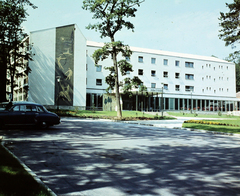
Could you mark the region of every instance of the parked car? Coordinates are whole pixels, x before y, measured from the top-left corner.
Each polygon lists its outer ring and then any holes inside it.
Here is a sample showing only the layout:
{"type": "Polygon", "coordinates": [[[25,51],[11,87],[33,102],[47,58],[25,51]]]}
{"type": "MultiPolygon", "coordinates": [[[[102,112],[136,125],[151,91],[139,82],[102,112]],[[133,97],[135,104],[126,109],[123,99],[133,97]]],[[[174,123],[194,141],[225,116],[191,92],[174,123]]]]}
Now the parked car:
{"type": "Polygon", "coordinates": [[[42,128],[46,128],[50,126],[56,125],[60,123],[60,119],[58,115],[54,113],[50,112],[43,106],[39,104],[30,102],[9,102],[6,106],[5,102],[1,104],[3,109],[4,107],[4,110],[0,109],[0,127],[2,127],[5,125],[36,125],[42,128]]]}

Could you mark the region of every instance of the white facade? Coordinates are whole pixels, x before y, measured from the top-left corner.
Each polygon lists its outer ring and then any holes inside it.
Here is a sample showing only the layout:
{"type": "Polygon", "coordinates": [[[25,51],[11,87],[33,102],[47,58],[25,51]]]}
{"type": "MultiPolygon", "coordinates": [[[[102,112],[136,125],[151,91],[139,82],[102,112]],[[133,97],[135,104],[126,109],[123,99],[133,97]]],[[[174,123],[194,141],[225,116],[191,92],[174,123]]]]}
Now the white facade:
{"type": "MultiPolygon", "coordinates": [[[[131,77],[138,76],[147,88],[147,92],[141,93],[136,91],[133,98],[127,98],[122,95],[123,109],[144,110],[157,111],[161,109],[172,110],[191,109],[209,111],[213,111],[220,110],[224,111],[237,109],[238,106],[236,97],[235,64],[213,57],[208,57],[155,50],[131,47],[133,53],[129,61],[133,66],[134,71],[123,77],[119,76],[120,82],[126,77],[131,77]]],[[[66,27],[54,28],[30,33],[30,43],[33,44],[34,61],[30,62],[30,66],[33,71],[29,75],[29,101],[34,101],[47,106],[55,106],[59,104],[59,98],[68,98],[65,93],[70,90],[67,87],[58,86],[56,78],[58,73],[56,70],[67,65],[66,58],[66,54],[74,56],[73,65],[73,89],[72,87],[73,101],[69,106],[76,106],[84,108],[97,107],[102,108],[106,101],[104,95],[108,86],[105,82],[105,78],[109,72],[103,68],[112,65],[112,61],[111,57],[99,63],[101,67],[96,67],[91,56],[95,50],[101,48],[104,44],[86,40],[76,25],[72,25],[74,28],[74,37],[70,38],[74,41],[72,54],[67,47],[60,49],[56,42],[67,41],[60,37],[62,34],[56,34],[57,29],[66,27]],[[61,49],[63,51],[60,56],[56,51],[61,49]],[[62,93],[56,90],[62,87],[62,93]]],[[[64,69],[61,80],[63,82],[68,80],[67,73],[64,69]]],[[[124,57],[118,56],[118,61],[124,57]]],[[[60,107],[62,102],[60,101],[60,107]]]]}
{"type": "MultiPolygon", "coordinates": [[[[47,106],[55,106],[59,103],[55,100],[56,94],[56,89],[60,88],[56,78],[59,77],[56,72],[56,66],[61,62],[62,67],[67,66],[66,57],[69,56],[73,56],[73,68],[71,77],[73,77],[73,87],[72,92],[73,96],[72,105],[69,106],[83,106],[85,109],[86,99],[86,40],[76,25],[68,25],[73,26],[74,30],[74,38],[73,36],[74,43],[72,43],[73,47],[73,52],[69,53],[69,47],[61,48],[64,52],[62,56],[58,57],[56,54],[56,40],[57,42],[56,34],[57,28],[55,28],[44,30],[32,32],[30,34],[30,43],[33,44],[33,54],[34,52],[33,61],[29,61],[29,65],[32,71],[29,75],[29,101],[40,103],[47,106]]],[[[63,73],[67,77],[63,78],[60,78],[62,83],[66,81],[69,73],[65,72],[63,73]]],[[[62,89],[64,91],[68,89],[62,89]]]]}
{"type": "MultiPolygon", "coordinates": [[[[236,97],[235,64],[213,57],[208,57],[170,52],[132,47],[131,48],[133,53],[129,62],[133,65],[133,72],[124,77],[132,77],[137,76],[142,80],[144,85],[148,88],[148,94],[156,99],[162,97],[162,87],[164,99],[168,98],[168,104],[163,107],[166,109],[197,109],[197,108],[206,110],[217,110],[209,107],[214,107],[214,105],[220,105],[229,109],[228,101],[231,101],[232,107],[236,107],[236,97]]],[[[105,82],[105,78],[108,74],[107,70],[102,69],[101,72],[95,66],[91,56],[95,50],[103,46],[102,43],[87,41],[87,48],[88,53],[87,62],[88,69],[87,86],[87,93],[102,93],[103,89],[107,89],[107,85],[105,82]],[[96,79],[102,79],[102,85],[98,85],[96,79]]],[[[112,62],[111,57],[99,63],[103,66],[111,66],[112,62]]],[[[148,103],[147,109],[152,110],[150,109],[156,108],[156,103],[148,103]]],[[[155,102],[159,105],[161,101],[149,100],[149,102],[155,102]]],[[[118,55],[118,59],[119,61],[122,57],[118,55]]],[[[121,75],[120,81],[124,79],[121,75]]]]}

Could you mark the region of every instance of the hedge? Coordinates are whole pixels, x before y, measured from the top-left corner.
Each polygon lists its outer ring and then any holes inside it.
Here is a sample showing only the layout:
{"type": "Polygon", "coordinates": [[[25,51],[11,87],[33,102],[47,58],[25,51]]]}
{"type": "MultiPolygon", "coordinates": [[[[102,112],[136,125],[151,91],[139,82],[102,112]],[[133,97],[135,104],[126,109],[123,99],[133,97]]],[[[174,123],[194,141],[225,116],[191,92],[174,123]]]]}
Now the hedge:
{"type": "Polygon", "coordinates": [[[228,124],[219,122],[206,121],[200,120],[187,120],[189,121],[184,121],[184,123],[194,123],[201,124],[214,125],[229,126],[239,127],[239,125],[228,124]]]}

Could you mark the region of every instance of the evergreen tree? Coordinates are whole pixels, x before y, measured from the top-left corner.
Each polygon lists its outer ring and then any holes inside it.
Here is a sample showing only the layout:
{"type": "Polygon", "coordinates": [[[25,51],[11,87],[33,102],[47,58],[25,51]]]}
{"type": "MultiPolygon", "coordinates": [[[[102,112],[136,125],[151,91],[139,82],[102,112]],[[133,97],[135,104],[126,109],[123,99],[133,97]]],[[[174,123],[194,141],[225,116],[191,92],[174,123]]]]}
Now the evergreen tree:
{"type": "MultiPolygon", "coordinates": [[[[121,41],[116,41],[115,38],[116,33],[120,31],[124,28],[134,31],[134,25],[125,19],[131,17],[135,17],[135,13],[137,10],[134,6],[140,6],[140,0],[84,0],[82,9],[89,10],[93,15],[93,19],[99,20],[99,22],[93,25],[89,24],[87,28],[95,30],[99,32],[101,38],[109,37],[111,42],[107,43],[100,49],[96,50],[92,56],[95,62],[96,66],[100,60],[102,61],[110,56],[113,61],[113,66],[107,67],[105,69],[109,70],[109,74],[106,78],[106,83],[110,86],[106,91],[115,90],[117,106],[117,114],[118,118],[122,118],[122,114],[120,102],[120,94],[119,71],[122,75],[126,75],[126,73],[132,71],[132,65],[126,60],[130,58],[132,53],[128,45],[124,45],[121,41]],[[117,57],[120,54],[126,59],[118,61],[117,57]]],[[[125,83],[123,86],[123,92],[129,92],[134,87],[138,88],[139,84],[142,90],[146,88],[142,85],[142,81],[137,77],[132,78],[134,79],[128,78],[125,79],[125,83]]]]}
{"type": "MultiPolygon", "coordinates": [[[[233,49],[234,48],[237,47],[233,44],[239,43],[240,37],[240,28],[239,24],[240,20],[240,0],[234,0],[234,2],[230,4],[226,3],[226,5],[229,9],[229,12],[226,13],[220,12],[220,16],[219,20],[221,21],[219,25],[223,28],[220,31],[219,38],[225,41],[225,45],[227,46],[231,45],[233,49]]],[[[239,51],[235,51],[234,54],[235,55],[239,53],[239,51]]]]}

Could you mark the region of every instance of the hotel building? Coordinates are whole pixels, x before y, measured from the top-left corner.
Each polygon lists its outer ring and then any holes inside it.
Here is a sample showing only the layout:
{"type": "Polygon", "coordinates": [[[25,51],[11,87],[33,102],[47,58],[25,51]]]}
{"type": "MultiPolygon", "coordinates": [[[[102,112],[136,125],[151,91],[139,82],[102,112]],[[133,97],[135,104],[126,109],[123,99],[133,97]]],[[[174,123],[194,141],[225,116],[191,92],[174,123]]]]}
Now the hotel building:
{"type": "MultiPolygon", "coordinates": [[[[137,89],[133,90],[133,96],[129,97],[121,93],[122,110],[158,111],[165,110],[227,111],[239,110],[239,103],[236,94],[235,64],[213,57],[209,57],[156,50],[132,47],[130,47],[133,53],[131,57],[128,61],[133,65],[133,72],[129,72],[126,76],[120,76],[119,80],[122,81],[126,77],[131,77],[138,76],[147,88],[145,92],[139,92],[137,89]]],[[[115,110],[116,108],[114,92],[107,94],[105,89],[109,86],[105,83],[105,78],[108,74],[108,70],[103,69],[112,65],[112,59],[110,58],[100,62],[97,68],[91,56],[95,50],[101,48],[104,44],[86,40],[86,39],[76,25],[69,25],[60,27],[31,32],[29,36],[29,41],[33,46],[33,61],[29,61],[29,65],[32,70],[28,77],[28,81],[29,89],[27,99],[44,105],[48,107],[72,108],[77,107],[80,109],[89,109],[93,107],[104,110],[115,110]]],[[[119,55],[117,60],[121,60],[123,57],[119,55]]]]}

